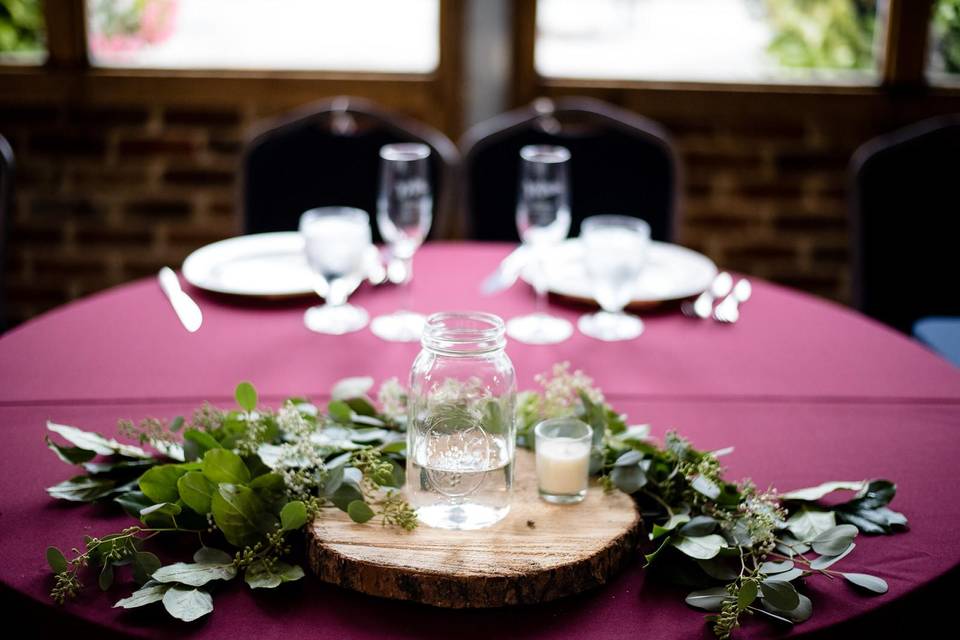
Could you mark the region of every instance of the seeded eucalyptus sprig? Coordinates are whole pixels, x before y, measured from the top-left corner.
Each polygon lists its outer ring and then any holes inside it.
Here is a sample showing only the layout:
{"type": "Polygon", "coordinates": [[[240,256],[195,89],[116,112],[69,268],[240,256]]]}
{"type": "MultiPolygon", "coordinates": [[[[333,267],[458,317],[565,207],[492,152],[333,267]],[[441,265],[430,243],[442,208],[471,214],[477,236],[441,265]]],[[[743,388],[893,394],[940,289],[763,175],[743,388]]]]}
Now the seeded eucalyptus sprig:
{"type": "Polygon", "coordinates": [[[812,602],[797,589],[808,579],[817,577],[840,578],[866,593],[885,593],[888,587],[883,579],[866,574],[837,571],[831,568],[853,552],[857,534],[890,534],[906,529],[907,517],[888,508],[897,488],[887,480],[828,483],[783,494],[769,488],[763,492],[747,479],[737,483],[726,481],[719,459],[733,448],[711,452],[699,451],[676,432],[668,432],[661,445],[651,439],[648,425],[628,425],[626,416],[617,413],[581,371],[570,372],[567,364],[555,365],[551,376],[539,376],[542,393],[527,392],[520,398],[518,415],[519,445],[533,447],[532,428],[542,419],[573,414],[593,426],[594,446],[591,468],[606,489],[629,492],[639,504],[647,524],[650,546],[645,556],[646,566],[660,578],[697,590],[686,596],[687,604],[710,612],[706,619],[717,637],[727,639],[748,615],[784,624],[802,623],[812,615],[812,602]],[[837,490],[855,491],[855,496],[847,502],[828,507],[818,501],[837,490]]]}
{"type": "Polygon", "coordinates": [[[77,502],[113,502],[142,523],[99,538],[87,538],[82,549],[73,548],[70,559],[55,546],[47,549],[47,559],[56,577],[51,597],[60,604],[80,592],[83,572],[97,570],[100,589],[110,589],[116,572],[129,565],[139,589],[114,605],[131,609],[160,601],[171,616],[189,621],[210,613],[214,607],[207,585],[214,581],[229,581],[241,575],[250,588],[272,588],[304,576],[302,567],[291,561],[292,545],[289,536],[329,509],[341,509],[357,522],[375,521],[409,530],[417,526],[416,514],[398,491],[403,482],[405,444],[402,418],[379,413],[367,395],[372,379],[349,379],[337,384],[325,413],[304,398],[288,399],[277,412],[258,407],[258,395],[251,383],[240,383],[234,392],[238,409],[223,411],[205,404],[188,420],[178,417],[169,422],[152,418],[135,423],[124,420],[118,425],[122,435],[138,440],[140,446],[129,445],[69,426],[49,423],[48,428],[70,444],[59,444],[47,436],[47,445],[64,462],[82,467],[85,472],[48,489],[52,497],[77,502]],[[161,534],[194,537],[200,545],[192,561],[162,566],[156,555],[143,549],[145,542],[161,534]],[[149,444],[159,456],[144,449],[149,444]]]}
{"type": "MultiPolygon", "coordinates": [[[[100,588],[110,588],[116,571],[131,565],[138,590],[114,606],[131,609],[160,601],[172,616],[190,621],[212,612],[213,602],[205,585],[216,580],[229,581],[241,574],[250,588],[272,588],[304,576],[303,568],[291,562],[290,534],[337,507],[358,523],[375,522],[408,530],[417,527],[416,514],[399,492],[404,476],[407,391],[393,379],[381,385],[378,410],[369,396],[372,378],[349,378],[335,385],[325,413],[304,398],[291,398],[277,412],[259,408],[256,390],[247,382],[236,388],[237,409],[225,412],[205,404],[188,420],[121,422],[121,433],[139,441],[138,447],[64,425],[48,423],[48,428],[70,444],[63,446],[46,437],[48,447],[62,460],[86,472],[47,489],[54,498],[77,502],[113,502],[142,522],[118,533],[90,539],[68,559],[57,547],[47,549],[47,559],[56,577],[51,596],[60,603],[79,592],[83,571],[97,569],[100,588]],[[196,536],[200,546],[191,563],[179,562],[164,566],[143,544],[160,534],[196,536]],[[153,455],[141,447],[149,445],[161,455],[153,455]]],[[[644,561],[658,577],[695,589],[685,599],[689,605],[711,612],[706,618],[717,638],[728,638],[748,615],[786,624],[802,623],[812,615],[812,602],[797,588],[814,577],[840,578],[866,593],[886,593],[886,581],[871,575],[839,571],[832,567],[855,551],[857,534],[891,534],[906,529],[907,517],[889,508],[897,487],[887,480],[832,482],[782,494],[773,489],[759,490],[751,481],[727,482],[719,458],[733,450],[699,451],[676,432],[668,432],[661,444],[651,439],[648,425],[632,425],[609,405],[588,376],[562,363],[537,379],[542,389],[520,393],[517,404],[517,444],[532,448],[534,425],[547,418],[573,414],[591,425],[595,433],[591,469],[605,488],[630,493],[641,506],[651,544],[644,561]],[[848,502],[825,507],[820,501],[835,490],[856,492],[848,502]]]]}

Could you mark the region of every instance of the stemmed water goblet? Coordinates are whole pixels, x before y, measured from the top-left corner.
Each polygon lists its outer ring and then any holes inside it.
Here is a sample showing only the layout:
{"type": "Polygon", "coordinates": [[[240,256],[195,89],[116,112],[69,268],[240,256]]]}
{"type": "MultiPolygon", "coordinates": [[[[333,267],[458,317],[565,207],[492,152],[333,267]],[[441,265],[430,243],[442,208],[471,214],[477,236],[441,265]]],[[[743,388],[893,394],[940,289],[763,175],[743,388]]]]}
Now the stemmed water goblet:
{"type": "Polygon", "coordinates": [[[389,247],[393,267],[400,267],[405,302],[402,308],[388,315],[375,317],[371,325],[371,331],[383,340],[403,342],[418,341],[423,330],[424,316],[410,310],[414,254],[425,239],[431,227],[433,199],[429,176],[429,164],[430,148],[424,144],[414,143],[386,144],[380,151],[380,178],[377,211],[377,224],[382,236],[389,247]]]}
{"type": "Polygon", "coordinates": [[[529,145],[522,148],[516,218],[517,226],[522,243],[528,248],[531,255],[531,276],[536,295],[536,309],[534,313],[514,318],[507,323],[507,332],[510,337],[522,342],[533,344],[552,344],[564,341],[572,335],[573,327],[568,321],[546,313],[547,291],[547,275],[545,271],[546,253],[567,237],[571,223],[568,168],[571,154],[565,147],[542,145],[529,145]]]}
{"type": "Polygon", "coordinates": [[[314,289],[326,302],[322,305],[311,307],[305,312],[304,321],[307,328],[318,333],[340,335],[359,330],[367,325],[369,317],[366,311],[347,302],[349,296],[359,285],[365,277],[368,261],[368,249],[372,245],[369,215],[363,210],[347,207],[321,207],[306,211],[300,218],[299,231],[303,238],[307,260],[314,275],[314,289]]]}
{"type": "Polygon", "coordinates": [[[638,337],[645,327],[640,319],[622,311],[632,298],[645,262],[650,244],[650,227],[645,221],[633,217],[617,215],[599,215],[587,218],[582,222],[580,235],[585,267],[591,282],[595,298],[601,307],[601,311],[581,316],[578,321],[578,329],[587,336],[607,341],[629,340],[638,337]]]}

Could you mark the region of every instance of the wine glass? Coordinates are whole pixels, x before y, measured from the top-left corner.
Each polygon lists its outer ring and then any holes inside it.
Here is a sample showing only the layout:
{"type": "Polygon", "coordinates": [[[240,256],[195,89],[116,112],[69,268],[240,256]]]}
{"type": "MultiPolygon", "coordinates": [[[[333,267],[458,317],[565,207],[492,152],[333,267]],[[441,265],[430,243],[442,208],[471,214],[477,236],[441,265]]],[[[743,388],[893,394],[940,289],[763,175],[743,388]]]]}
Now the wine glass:
{"type": "Polygon", "coordinates": [[[650,227],[645,221],[633,217],[617,215],[599,215],[586,218],[581,225],[581,241],[587,273],[591,280],[595,298],[603,310],[581,316],[578,321],[578,329],[587,336],[607,341],[629,340],[637,337],[643,332],[644,324],[638,317],[624,313],[623,309],[631,300],[644,265],[650,244],[650,227]]]}
{"type": "Polygon", "coordinates": [[[566,238],[571,224],[568,171],[570,152],[565,147],[540,145],[527,145],[520,150],[521,161],[516,221],[522,243],[528,247],[532,256],[532,278],[536,296],[536,312],[511,319],[507,325],[507,335],[519,341],[532,344],[552,344],[564,341],[572,335],[573,327],[567,320],[546,314],[547,288],[544,262],[546,253],[566,238]]]}
{"type": "Polygon", "coordinates": [[[414,254],[426,237],[432,224],[432,193],[429,178],[429,164],[430,148],[424,144],[414,143],[387,144],[380,149],[380,176],[377,218],[378,229],[391,250],[391,271],[399,270],[402,276],[400,284],[404,291],[404,305],[392,314],[376,317],[371,324],[371,331],[384,340],[402,342],[419,341],[424,323],[424,315],[411,311],[411,285],[414,254]]]}
{"type": "Polygon", "coordinates": [[[299,230],[304,240],[307,261],[314,274],[314,289],[326,302],[322,305],[311,307],[305,312],[304,321],[307,328],[318,333],[340,335],[362,329],[369,321],[368,313],[363,309],[347,303],[349,295],[357,288],[364,278],[368,261],[368,249],[372,244],[369,216],[366,211],[348,207],[321,207],[306,211],[300,218],[299,230]]]}

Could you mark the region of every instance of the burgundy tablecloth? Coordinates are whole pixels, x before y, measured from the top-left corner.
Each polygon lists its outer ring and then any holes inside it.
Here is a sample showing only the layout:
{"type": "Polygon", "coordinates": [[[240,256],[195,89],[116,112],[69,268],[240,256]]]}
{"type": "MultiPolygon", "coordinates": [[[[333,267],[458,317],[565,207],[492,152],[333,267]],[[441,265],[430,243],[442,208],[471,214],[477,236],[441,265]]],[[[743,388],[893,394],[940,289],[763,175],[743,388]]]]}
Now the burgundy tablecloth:
{"type": "MultiPolygon", "coordinates": [[[[634,343],[610,345],[579,336],[559,347],[509,346],[524,385],[554,361],[566,359],[591,373],[634,421],[649,421],[658,435],[675,426],[703,449],[735,445],[736,451],[725,460],[732,476],[750,476],[762,486],[772,483],[785,490],[831,479],[892,478],[900,484],[895,506],[911,519],[911,532],[893,537],[861,539],[845,568],[883,575],[891,586],[885,596],[863,597],[839,581],[810,580],[815,616],[792,632],[805,634],[869,623],[901,599],[960,565],[960,486],[955,479],[960,443],[960,372],[916,344],[840,307],[760,282],[740,324],[732,327],[689,321],[674,314],[648,317],[648,332],[634,343]]],[[[197,399],[227,399],[236,380],[251,379],[274,400],[290,393],[324,394],[333,380],[350,374],[405,375],[416,346],[384,344],[366,332],[339,339],[310,334],[301,327],[302,303],[278,307],[239,307],[204,297],[205,326],[192,336],[180,328],[153,282],[141,282],[81,301],[40,318],[0,339],[0,429],[5,444],[0,475],[0,583],[37,603],[45,603],[51,583],[42,552],[49,543],[70,548],[86,535],[110,532],[130,521],[105,509],[69,506],[49,500],[42,490],[70,473],[43,445],[43,423],[47,418],[109,433],[119,417],[173,416],[194,406],[197,399]]],[[[701,615],[682,604],[682,592],[649,583],[635,563],[603,589],[541,606],[486,611],[447,611],[356,595],[309,579],[254,598],[245,588],[226,587],[215,594],[215,613],[196,625],[167,621],[161,613],[124,613],[109,606],[130,589],[124,584],[103,595],[94,588],[61,611],[103,628],[141,636],[376,638],[521,636],[538,637],[664,638],[708,637],[701,615]]],[[[488,300],[475,296],[476,285],[506,251],[504,246],[439,246],[426,247],[417,260],[417,309],[481,308],[508,316],[531,308],[531,294],[522,286],[488,300]]],[[[394,307],[397,292],[376,290],[359,293],[355,299],[374,313],[394,307]]],[[[750,620],[740,637],[767,637],[781,632],[763,622],[750,620]]],[[[573,318],[578,311],[557,309],[573,318]]]]}

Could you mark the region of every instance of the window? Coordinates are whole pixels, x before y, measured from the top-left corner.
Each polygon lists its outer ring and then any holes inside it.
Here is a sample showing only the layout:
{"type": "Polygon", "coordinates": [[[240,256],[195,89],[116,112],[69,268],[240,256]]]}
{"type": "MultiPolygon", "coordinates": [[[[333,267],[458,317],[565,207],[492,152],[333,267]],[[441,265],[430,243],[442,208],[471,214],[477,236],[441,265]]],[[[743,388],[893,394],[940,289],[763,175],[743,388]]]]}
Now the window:
{"type": "Polygon", "coordinates": [[[937,0],[934,4],[932,18],[930,44],[930,57],[929,70],[933,80],[943,79],[952,75],[954,80],[960,78],[960,0],[937,0]]]}
{"type": "Polygon", "coordinates": [[[88,39],[92,65],[110,67],[168,68],[328,70],[364,72],[427,73],[436,70],[439,59],[439,0],[88,0],[88,39]]]}
{"type": "Polygon", "coordinates": [[[44,24],[40,0],[0,0],[0,63],[15,64],[41,64],[45,59],[44,24]]]}
{"type": "Polygon", "coordinates": [[[877,81],[876,44],[877,0],[593,0],[589,13],[580,0],[538,0],[537,5],[535,52],[535,68],[541,76],[562,78],[755,82],[840,82],[869,83],[877,81]]]}

